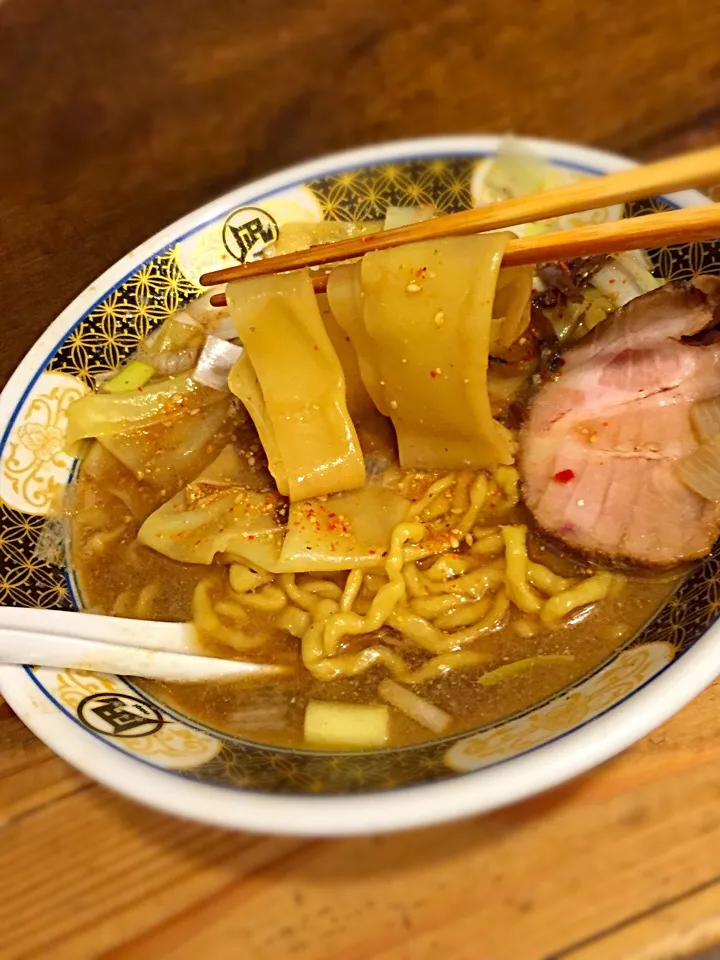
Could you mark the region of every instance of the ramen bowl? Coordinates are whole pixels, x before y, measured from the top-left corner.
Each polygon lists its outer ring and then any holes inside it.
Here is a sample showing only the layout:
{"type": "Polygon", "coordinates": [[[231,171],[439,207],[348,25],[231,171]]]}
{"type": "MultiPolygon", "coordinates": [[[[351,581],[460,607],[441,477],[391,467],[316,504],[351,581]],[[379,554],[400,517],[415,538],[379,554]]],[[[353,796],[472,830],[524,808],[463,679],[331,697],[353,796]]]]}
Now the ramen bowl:
{"type": "MultiPolygon", "coordinates": [[[[1,693],[26,725],[53,750],[87,775],[135,800],[181,816],[235,829],[309,835],[343,835],[409,828],[487,811],[550,788],[611,757],[672,715],[715,677],[720,669],[720,644],[715,623],[720,607],[720,571],[715,554],[693,567],[652,620],[588,674],[532,706],[486,726],[408,746],[352,753],[285,748],[233,736],[187,715],[150,694],[130,678],[26,666],[0,666],[1,693]]],[[[194,212],[149,240],[102,275],[59,316],[31,349],[7,385],[0,400],[0,542],[3,605],[82,610],[82,598],[55,510],[62,488],[74,477],[75,461],[62,451],[67,406],[92,388],[97,374],[118,366],[157,325],[199,292],[198,277],[208,270],[247,260],[288,222],[329,220],[381,220],[388,206],[431,203],[442,213],[468,208],[482,200],[483,173],[500,140],[490,135],[404,141],[346,152],[304,164],[244,186],[194,212]]],[[[711,242],[649,251],[657,272],[665,278],[689,279],[700,273],[720,273],[720,250],[711,242]]],[[[534,150],[568,172],[595,175],[626,169],[632,162],[598,150],[549,141],[527,141],[534,150]]],[[[705,201],[697,192],[630,203],[624,215],[639,215],[672,206],[693,206],[705,201]]]]}

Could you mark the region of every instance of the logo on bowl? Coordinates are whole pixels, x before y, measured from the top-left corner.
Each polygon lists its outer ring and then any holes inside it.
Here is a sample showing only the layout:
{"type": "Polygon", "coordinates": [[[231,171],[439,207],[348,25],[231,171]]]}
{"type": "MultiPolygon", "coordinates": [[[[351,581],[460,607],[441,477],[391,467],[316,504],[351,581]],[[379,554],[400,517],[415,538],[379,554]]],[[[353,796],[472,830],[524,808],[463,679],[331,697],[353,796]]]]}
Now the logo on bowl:
{"type": "Polygon", "coordinates": [[[86,697],[78,704],[77,711],[78,718],[86,727],[105,736],[118,737],[138,737],[149,736],[159,731],[166,721],[161,712],[150,704],[129,694],[107,692],[92,694],[86,697]]]}
{"type": "Polygon", "coordinates": [[[276,241],[279,235],[279,228],[277,222],[270,214],[258,207],[242,207],[232,212],[225,221],[222,232],[223,243],[227,251],[240,263],[244,263],[258,256],[267,245],[276,241]]]}

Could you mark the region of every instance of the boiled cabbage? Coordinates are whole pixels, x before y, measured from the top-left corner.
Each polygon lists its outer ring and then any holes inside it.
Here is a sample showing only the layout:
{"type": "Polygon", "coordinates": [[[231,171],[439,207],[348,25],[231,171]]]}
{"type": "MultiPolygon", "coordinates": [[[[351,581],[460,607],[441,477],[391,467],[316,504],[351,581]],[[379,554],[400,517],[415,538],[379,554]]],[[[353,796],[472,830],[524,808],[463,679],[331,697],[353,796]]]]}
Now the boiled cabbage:
{"type": "Polygon", "coordinates": [[[199,473],[216,455],[229,438],[233,428],[233,420],[229,417],[231,402],[229,395],[200,385],[189,376],[183,374],[150,384],[131,393],[115,394],[88,394],[68,407],[67,443],[72,448],[79,440],[94,437],[139,479],[172,493],[199,473]]]}

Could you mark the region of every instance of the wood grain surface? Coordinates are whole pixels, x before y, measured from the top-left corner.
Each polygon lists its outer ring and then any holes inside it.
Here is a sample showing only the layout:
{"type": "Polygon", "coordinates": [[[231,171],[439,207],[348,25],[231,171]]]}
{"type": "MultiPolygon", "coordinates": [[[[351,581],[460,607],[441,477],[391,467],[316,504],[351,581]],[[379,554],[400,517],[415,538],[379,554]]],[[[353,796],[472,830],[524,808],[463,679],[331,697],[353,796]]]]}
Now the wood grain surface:
{"type": "MultiPolygon", "coordinates": [[[[720,129],[720,4],[699,0],[597,0],[589,5],[570,0],[301,0],[51,0],[5,0],[0,9],[0,383],[4,382],[30,344],[72,297],[124,253],[172,220],[251,177],[323,152],[389,138],[435,133],[508,131],[575,140],[646,158],[718,141],[720,129]]],[[[317,842],[233,834],[183,822],[146,810],[93,784],[47,750],[0,703],[0,958],[240,958],[244,960],[541,960],[666,960],[711,951],[720,943],[720,687],[713,686],[663,728],[602,768],[552,793],[490,816],[390,837],[317,842]]]]}

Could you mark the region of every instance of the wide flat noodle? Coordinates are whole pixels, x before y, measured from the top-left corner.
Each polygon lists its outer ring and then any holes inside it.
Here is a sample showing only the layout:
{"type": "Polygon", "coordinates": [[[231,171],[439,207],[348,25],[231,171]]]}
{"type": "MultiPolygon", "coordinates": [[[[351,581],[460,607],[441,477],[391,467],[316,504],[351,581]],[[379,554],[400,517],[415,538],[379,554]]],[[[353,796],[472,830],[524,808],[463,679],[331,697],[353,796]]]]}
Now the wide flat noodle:
{"type": "Polygon", "coordinates": [[[334,318],[349,339],[357,358],[359,372],[367,392],[382,415],[389,416],[390,412],[376,355],[376,345],[366,328],[364,319],[361,262],[350,264],[343,264],[335,268],[329,276],[327,288],[327,300],[334,318]]]}
{"type": "Polygon", "coordinates": [[[398,492],[379,486],[366,486],[363,490],[341,494],[323,499],[300,501],[291,505],[288,521],[288,530],[280,557],[280,565],[285,572],[298,572],[318,570],[347,570],[359,567],[367,568],[380,567],[384,564],[393,528],[404,519],[409,503],[398,492]]]}
{"type": "Polygon", "coordinates": [[[173,559],[188,563],[211,564],[221,553],[244,559],[274,573],[351,569],[357,566],[367,567],[382,566],[384,554],[389,546],[392,529],[404,516],[410,504],[402,495],[378,482],[355,491],[290,503],[287,523],[282,519],[287,502],[273,491],[270,473],[253,457],[252,465],[241,449],[229,443],[211,465],[179,493],[152,513],[143,524],[138,535],[139,542],[173,559]]]}
{"type": "MultiPolygon", "coordinates": [[[[382,407],[391,417],[396,430],[402,467],[424,469],[491,468],[512,462],[513,446],[509,432],[492,418],[487,389],[487,370],[494,296],[501,259],[511,233],[491,233],[485,235],[434,240],[367,254],[362,260],[361,275],[364,298],[363,320],[365,335],[373,344],[355,342],[358,330],[347,330],[359,352],[373,368],[372,387],[365,381],[371,395],[382,389],[382,407]]],[[[347,313],[335,315],[341,325],[347,313]]],[[[359,365],[365,379],[363,362],[359,365]]]]}
{"type": "Polygon", "coordinates": [[[250,470],[245,459],[232,445],[228,445],[211,465],[187,487],[151,514],[139,530],[138,541],[175,560],[189,563],[210,564],[218,553],[229,552],[260,564],[260,557],[269,562],[278,557],[284,533],[284,527],[276,515],[283,501],[278,494],[262,488],[261,475],[257,469],[250,470]]]}
{"type": "MultiPolygon", "coordinates": [[[[292,273],[239,281],[228,285],[227,296],[231,314],[258,382],[264,406],[262,419],[271,427],[291,501],[362,487],[365,479],[365,468],[356,432],[347,409],[343,370],[324,327],[308,271],[296,271],[292,273]]],[[[230,377],[231,390],[236,377],[230,377]]]]}
{"type": "Polygon", "coordinates": [[[228,380],[228,386],[232,393],[243,403],[254,423],[267,458],[270,472],[274,478],[278,490],[283,496],[287,496],[289,492],[288,480],[272,423],[268,415],[261,388],[249,357],[244,352],[231,369],[228,380]]]}
{"type": "Polygon", "coordinates": [[[329,304],[327,295],[320,294],[317,298],[324,326],[342,367],[345,380],[347,409],[356,426],[359,421],[378,415],[377,409],[364,384],[360,371],[358,358],[350,338],[335,318],[329,304]]]}

